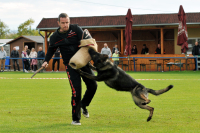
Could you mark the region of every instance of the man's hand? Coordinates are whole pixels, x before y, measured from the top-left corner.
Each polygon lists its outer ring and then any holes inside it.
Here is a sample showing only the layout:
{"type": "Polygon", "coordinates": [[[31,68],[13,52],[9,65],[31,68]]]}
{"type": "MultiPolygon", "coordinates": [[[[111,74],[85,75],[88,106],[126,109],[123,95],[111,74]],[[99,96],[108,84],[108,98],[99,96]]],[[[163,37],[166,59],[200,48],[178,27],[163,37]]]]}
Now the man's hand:
{"type": "Polygon", "coordinates": [[[49,64],[45,61],[42,65],[42,67],[46,68],[48,65],[49,64]]]}

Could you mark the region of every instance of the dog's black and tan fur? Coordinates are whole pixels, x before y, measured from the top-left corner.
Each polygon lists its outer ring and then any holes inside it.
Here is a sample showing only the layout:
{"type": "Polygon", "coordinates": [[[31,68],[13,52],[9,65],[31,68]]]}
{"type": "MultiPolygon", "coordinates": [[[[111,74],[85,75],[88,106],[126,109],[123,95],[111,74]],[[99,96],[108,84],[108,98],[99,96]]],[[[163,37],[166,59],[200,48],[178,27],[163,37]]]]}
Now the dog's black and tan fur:
{"type": "Polygon", "coordinates": [[[172,88],[173,88],[173,85],[169,85],[167,88],[159,90],[155,90],[147,88],[141,84],[139,83],[129,75],[127,74],[120,68],[115,65],[109,60],[107,55],[100,54],[96,52],[92,49],[90,48],[88,51],[94,63],[94,66],[89,65],[98,72],[97,76],[91,75],[80,70],[81,69],[77,70],[81,75],[94,80],[99,81],[103,81],[110,87],[116,90],[121,91],[126,91],[130,92],[134,101],[136,105],[143,109],[146,109],[150,111],[150,114],[148,118],[147,117],[147,121],[150,121],[153,115],[154,108],[146,105],[151,102],[148,98],[148,92],[154,95],[159,95],[168,91],[172,88]]]}

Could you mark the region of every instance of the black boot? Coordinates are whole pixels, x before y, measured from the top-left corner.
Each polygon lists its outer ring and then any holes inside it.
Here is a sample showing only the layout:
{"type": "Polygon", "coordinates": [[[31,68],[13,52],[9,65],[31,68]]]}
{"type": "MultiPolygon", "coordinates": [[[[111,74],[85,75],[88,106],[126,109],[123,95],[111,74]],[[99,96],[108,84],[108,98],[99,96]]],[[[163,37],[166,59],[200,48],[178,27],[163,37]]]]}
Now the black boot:
{"type": "Polygon", "coordinates": [[[16,71],[15,65],[13,65],[14,71],[16,71]]]}
{"type": "Polygon", "coordinates": [[[18,70],[19,71],[20,71],[19,64],[17,64],[18,70]]]}

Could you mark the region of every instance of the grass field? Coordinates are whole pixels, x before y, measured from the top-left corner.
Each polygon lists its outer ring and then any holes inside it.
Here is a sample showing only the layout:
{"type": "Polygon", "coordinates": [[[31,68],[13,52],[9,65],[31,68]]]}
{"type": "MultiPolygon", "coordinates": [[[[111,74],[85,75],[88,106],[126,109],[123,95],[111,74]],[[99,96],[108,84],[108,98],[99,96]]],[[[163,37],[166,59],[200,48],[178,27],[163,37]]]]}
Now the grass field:
{"type": "MultiPolygon", "coordinates": [[[[150,106],[155,107],[154,116],[150,122],[145,122],[149,114],[148,110],[143,110],[137,107],[132,100],[130,93],[124,92],[118,92],[106,86],[103,82],[99,82],[97,92],[91,104],[88,108],[90,114],[90,118],[84,118],[82,115],[81,126],[71,126],[71,89],[67,79],[18,79],[21,78],[30,78],[33,73],[9,72],[0,73],[0,77],[9,78],[13,79],[0,79],[0,132],[21,132],[25,133],[32,132],[62,132],[66,133],[73,132],[89,133],[100,132],[143,133],[151,132],[155,133],[160,132],[173,133],[182,132],[200,132],[200,72],[190,72],[184,71],[182,72],[162,72],[164,73],[156,72],[127,72],[136,79],[172,79],[170,80],[137,80],[148,88],[157,89],[161,89],[171,84],[175,87],[168,92],[160,96],[154,96],[150,94],[149,97],[151,100],[150,106]]],[[[40,73],[35,76],[35,78],[67,78],[66,73],[40,73]]],[[[83,93],[86,88],[83,82],[83,93]]]]}

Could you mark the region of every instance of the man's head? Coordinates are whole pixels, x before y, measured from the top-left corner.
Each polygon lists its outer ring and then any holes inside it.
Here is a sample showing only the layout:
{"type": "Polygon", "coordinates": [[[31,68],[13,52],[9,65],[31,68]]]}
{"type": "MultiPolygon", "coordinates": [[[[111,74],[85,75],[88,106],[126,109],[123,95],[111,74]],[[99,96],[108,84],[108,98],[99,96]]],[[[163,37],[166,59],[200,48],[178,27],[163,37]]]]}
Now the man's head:
{"type": "Polygon", "coordinates": [[[115,48],[119,47],[117,46],[119,45],[115,44],[115,48]]]}
{"type": "Polygon", "coordinates": [[[146,47],[146,44],[143,44],[143,49],[147,48],[146,47]]]}
{"type": "Polygon", "coordinates": [[[1,51],[5,50],[4,49],[3,45],[1,48],[1,51]]]}
{"type": "Polygon", "coordinates": [[[115,53],[118,54],[118,50],[115,50],[115,53]]]}
{"type": "Polygon", "coordinates": [[[28,48],[28,46],[26,44],[25,47],[26,51],[28,48]]]}
{"type": "Polygon", "coordinates": [[[69,26],[70,22],[69,16],[65,13],[61,13],[58,18],[58,21],[57,21],[60,28],[61,33],[62,32],[65,32],[69,30],[69,26]]]}
{"type": "Polygon", "coordinates": [[[16,51],[16,47],[13,47],[13,50],[16,51]]]}
{"type": "Polygon", "coordinates": [[[39,47],[39,51],[42,51],[42,47],[39,47]]]}
{"type": "Polygon", "coordinates": [[[158,46],[159,50],[161,47],[161,45],[159,43],[158,46]]]}
{"type": "Polygon", "coordinates": [[[136,45],[133,45],[133,48],[136,49],[136,45]]]}
{"type": "Polygon", "coordinates": [[[107,48],[108,47],[106,42],[105,44],[104,42],[104,47],[107,48]]]}
{"type": "Polygon", "coordinates": [[[195,46],[199,45],[198,44],[198,42],[195,42],[195,46]]]}

